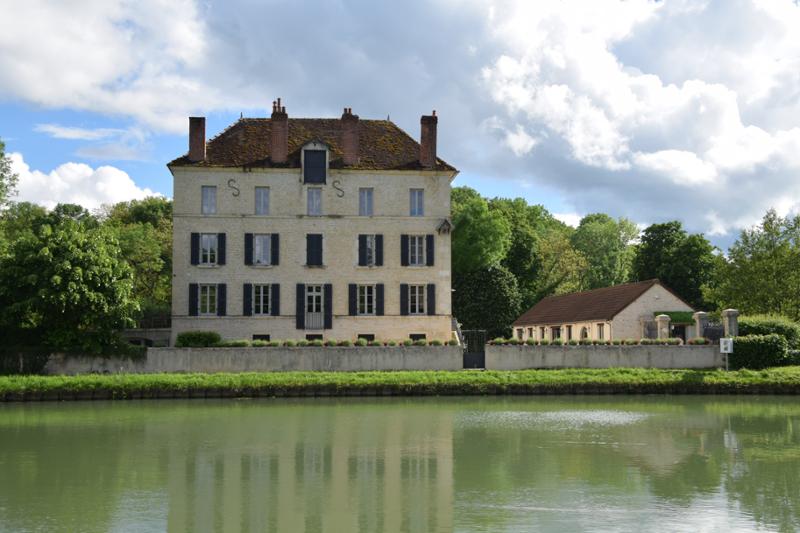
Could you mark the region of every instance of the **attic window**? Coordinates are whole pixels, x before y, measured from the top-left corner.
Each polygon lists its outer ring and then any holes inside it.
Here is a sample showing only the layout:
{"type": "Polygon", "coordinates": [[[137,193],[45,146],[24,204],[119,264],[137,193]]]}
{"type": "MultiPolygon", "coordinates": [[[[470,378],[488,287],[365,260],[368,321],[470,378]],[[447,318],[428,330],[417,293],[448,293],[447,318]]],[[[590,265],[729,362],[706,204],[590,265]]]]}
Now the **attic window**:
{"type": "Polygon", "coordinates": [[[325,184],[327,171],[326,150],[315,150],[307,149],[303,151],[304,156],[303,167],[304,183],[325,184]]]}

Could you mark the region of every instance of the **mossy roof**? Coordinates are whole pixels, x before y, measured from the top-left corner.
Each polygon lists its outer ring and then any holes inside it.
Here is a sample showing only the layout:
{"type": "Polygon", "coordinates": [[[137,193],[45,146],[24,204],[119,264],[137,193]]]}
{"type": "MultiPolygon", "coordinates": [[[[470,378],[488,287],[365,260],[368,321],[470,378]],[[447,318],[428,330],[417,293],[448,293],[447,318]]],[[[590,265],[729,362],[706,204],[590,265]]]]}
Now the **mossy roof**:
{"type": "MultiPolygon", "coordinates": [[[[205,161],[191,163],[186,154],[170,162],[167,166],[232,167],[256,167],[299,168],[301,148],[310,141],[321,141],[328,145],[330,150],[330,168],[343,168],[381,170],[423,170],[419,162],[420,146],[414,139],[392,122],[388,120],[359,120],[359,162],[355,165],[343,165],[341,144],[341,120],[321,118],[288,118],[288,158],[285,164],[272,163],[270,156],[271,118],[241,118],[207,143],[205,161]]],[[[436,170],[456,170],[452,166],[438,158],[436,170]]]]}

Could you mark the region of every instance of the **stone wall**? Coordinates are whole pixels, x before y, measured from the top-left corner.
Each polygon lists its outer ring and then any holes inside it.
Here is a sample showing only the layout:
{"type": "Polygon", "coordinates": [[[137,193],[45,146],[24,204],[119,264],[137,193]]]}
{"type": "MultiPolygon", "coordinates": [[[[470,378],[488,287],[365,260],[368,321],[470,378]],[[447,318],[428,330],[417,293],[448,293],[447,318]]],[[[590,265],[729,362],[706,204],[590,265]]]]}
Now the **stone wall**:
{"type": "Polygon", "coordinates": [[[596,345],[586,346],[566,346],[486,345],[486,370],[513,370],[543,368],[613,368],[622,367],[676,369],[725,367],[725,362],[716,345],[692,346],[637,345],[631,346],[596,345]]]}
{"type": "Polygon", "coordinates": [[[45,373],[53,375],[65,374],[108,373],[190,373],[300,371],[361,371],[384,370],[461,370],[463,363],[463,349],[458,346],[399,346],[395,347],[293,347],[191,348],[149,348],[145,357],[141,360],[53,355],[45,367],[45,373]]]}

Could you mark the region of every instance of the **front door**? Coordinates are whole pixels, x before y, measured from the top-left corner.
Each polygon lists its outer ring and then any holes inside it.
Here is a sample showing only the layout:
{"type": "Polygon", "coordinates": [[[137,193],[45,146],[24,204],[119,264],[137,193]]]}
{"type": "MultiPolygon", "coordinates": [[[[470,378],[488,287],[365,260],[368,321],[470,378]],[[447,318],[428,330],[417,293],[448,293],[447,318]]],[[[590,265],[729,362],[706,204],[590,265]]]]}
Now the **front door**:
{"type": "Polygon", "coordinates": [[[313,330],[317,329],[321,330],[324,326],[323,303],[323,285],[306,285],[306,306],[305,329],[313,330]]]}

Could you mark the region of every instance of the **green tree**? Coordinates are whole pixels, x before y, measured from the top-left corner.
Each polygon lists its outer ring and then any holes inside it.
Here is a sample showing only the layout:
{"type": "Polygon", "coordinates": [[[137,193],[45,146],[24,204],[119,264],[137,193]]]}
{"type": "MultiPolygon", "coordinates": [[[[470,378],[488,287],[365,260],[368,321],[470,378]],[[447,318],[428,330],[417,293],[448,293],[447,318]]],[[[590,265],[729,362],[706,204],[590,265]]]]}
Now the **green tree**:
{"type": "Polygon", "coordinates": [[[15,240],[0,262],[0,323],[11,344],[38,344],[53,349],[78,349],[94,353],[117,342],[116,331],[130,325],[138,304],[132,299],[132,273],[130,267],[121,259],[119,246],[114,234],[105,227],[90,227],[70,217],[63,217],[56,224],[47,223],[15,240]]]}
{"type": "Polygon", "coordinates": [[[458,204],[455,209],[453,218],[454,228],[452,239],[452,268],[455,273],[466,273],[499,265],[505,256],[510,244],[510,230],[508,224],[500,213],[489,211],[487,202],[478,196],[467,199],[463,204],[458,204]]]}
{"type": "Polygon", "coordinates": [[[11,197],[16,194],[16,188],[18,177],[16,173],[12,172],[10,159],[5,153],[5,145],[0,138],[0,209],[4,208],[9,202],[11,197]]]}
{"type": "Polygon", "coordinates": [[[559,229],[549,229],[541,234],[538,239],[538,249],[541,265],[533,287],[532,302],[537,302],[547,296],[558,294],[564,294],[581,290],[584,274],[587,268],[587,263],[585,257],[573,247],[567,234],[559,229]]]}
{"type": "Polygon", "coordinates": [[[756,228],[743,230],[735,243],[729,249],[728,258],[720,268],[716,287],[708,291],[709,298],[716,300],[721,308],[732,307],[748,314],[781,314],[800,321],[800,216],[789,218],[780,217],[774,210],[769,210],[756,228]]]}
{"type": "Polygon", "coordinates": [[[640,244],[636,248],[632,264],[632,280],[638,281],[657,278],[683,298],[686,302],[696,308],[702,308],[706,304],[702,294],[714,279],[714,269],[718,262],[715,256],[715,249],[702,234],[688,235],[678,220],[665,223],[651,225],[643,231],[640,244]]]}
{"type": "Polygon", "coordinates": [[[627,281],[630,275],[630,270],[632,255],[631,241],[637,236],[638,230],[632,222],[623,218],[616,220],[605,214],[596,213],[585,216],[571,237],[572,246],[585,257],[587,265],[583,285],[583,289],[592,289],[614,285],[627,281]]]}
{"type": "Polygon", "coordinates": [[[510,325],[521,313],[521,300],[515,276],[503,267],[497,266],[461,274],[454,279],[453,306],[454,315],[459,321],[464,329],[486,329],[489,337],[510,336],[510,325]]]}

